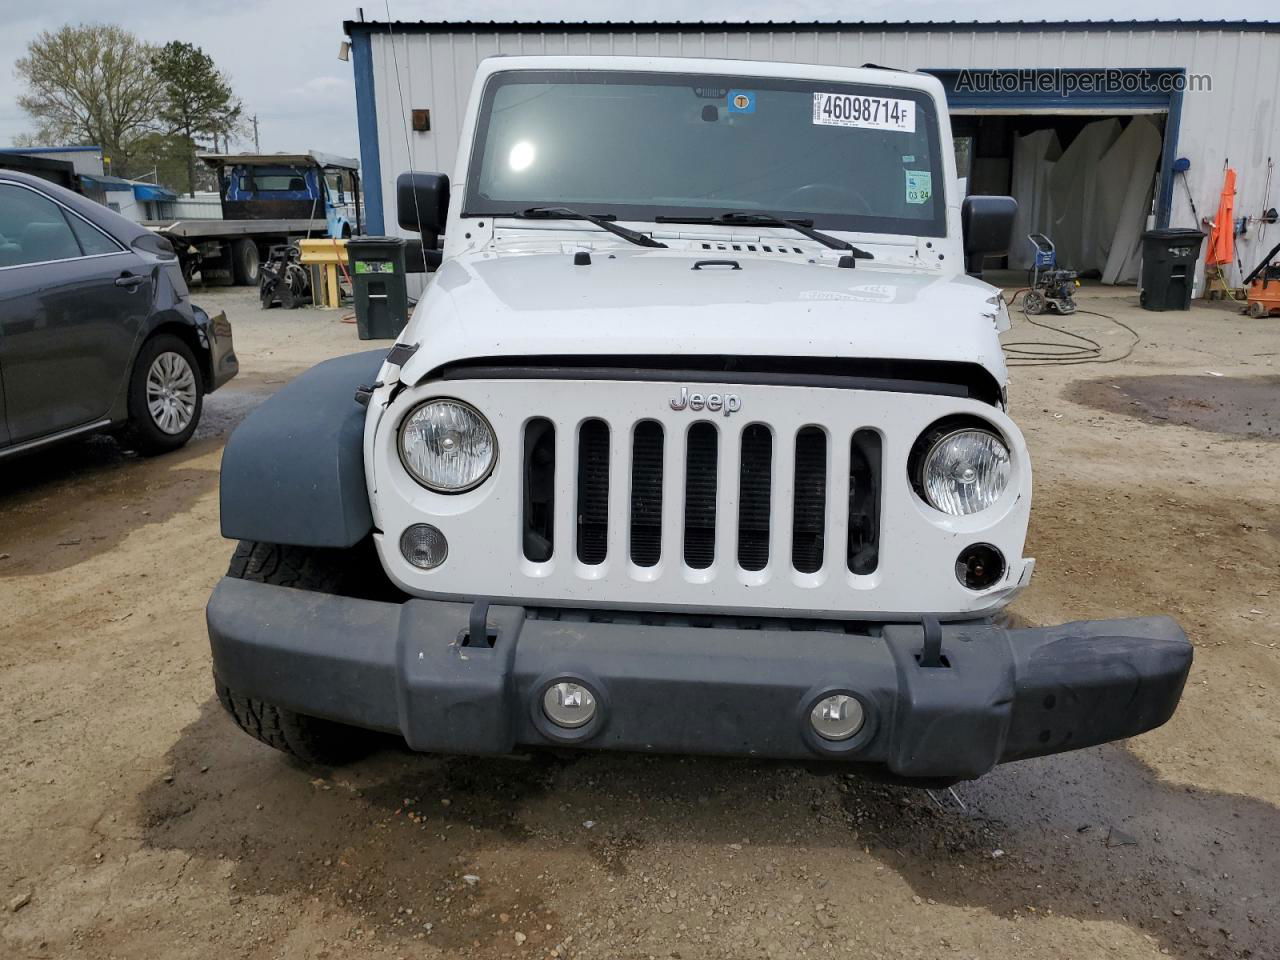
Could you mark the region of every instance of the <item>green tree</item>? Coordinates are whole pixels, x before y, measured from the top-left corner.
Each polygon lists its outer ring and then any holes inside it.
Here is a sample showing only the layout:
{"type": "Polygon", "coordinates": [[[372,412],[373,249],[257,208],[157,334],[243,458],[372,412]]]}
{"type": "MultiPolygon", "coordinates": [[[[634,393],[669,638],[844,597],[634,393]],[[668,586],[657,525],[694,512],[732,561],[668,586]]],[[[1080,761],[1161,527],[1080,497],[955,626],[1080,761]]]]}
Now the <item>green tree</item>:
{"type": "MultiPolygon", "coordinates": [[[[158,184],[180,193],[186,189],[188,172],[188,161],[191,155],[190,145],[183,136],[152,132],[139,137],[131,146],[133,154],[131,161],[133,176],[149,180],[153,170],[158,184]]],[[[197,167],[195,185],[196,190],[211,190],[217,188],[216,177],[212,169],[197,167]]]]}
{"type": "Polygon", "coordinates": [[[152,127],[163,95],[152,74],[151,59],[156,49],[116,25],[82,24],[43,32],[28,44],[26,55],[15,62],[15,76],[28,87],[16,102],[37,124],[35,133],[22,138],[54,145],[99,145],[111,162],[112,173],[128,175],[131,143],[152,127]]]}
{"type": "Polygon", "coordinates": [[[228,78],[217,69],[212,59],[197,46],[179,41],[171,41],[158,50],[151,58],[151,64],[163,94],[158,116],[170,134],[183,137],[187,144],[187,191],[193,194],[196,186],[195,154],[198,137],[218,138],[231,132],[240,115],[241,105],[234,95],[228,78]]]}

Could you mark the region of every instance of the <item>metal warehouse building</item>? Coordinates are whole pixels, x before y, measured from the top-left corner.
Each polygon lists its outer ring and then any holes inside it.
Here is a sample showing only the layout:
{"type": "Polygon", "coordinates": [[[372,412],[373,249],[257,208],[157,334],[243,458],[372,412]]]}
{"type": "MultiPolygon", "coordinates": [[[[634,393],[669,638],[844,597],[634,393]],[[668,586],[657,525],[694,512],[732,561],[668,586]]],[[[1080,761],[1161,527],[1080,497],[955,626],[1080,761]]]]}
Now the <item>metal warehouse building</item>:
{"type": "MultiPolygon", "coordinates": [[[[1280,226],[1267,227],[1265,211],[1280,204],[1272,160],[1280,149],[1280,22],[1183,21],[876,23],[523,23],[347,21],[344,26],[352,47],[363,173],[371,234],[395,230],[393,179],[408,168],[453,173],[461,123],[476,66],[485,57],[500,54],[617,54],[730,58],[856,66],[870,64],[934,73],[947,88],[959,171],[973,193],[1013,193],[1021,203],[1019,235],[1038,229],[1055,237],[1067,266],[1099,272],[1106,281],[1129,282],[1137,266],[1107,252],[1149,225],[1189,227],[1215,215],[1227,165],[1238,173],[1234,215],[1242,222],[1236,245],[1246,273],[1280,236],[1280,226]]],[[[1011,255],[1011,266],[1024,266],[1027,252],[1019,248],[1011,255]]],[[[1239,284],[1238,267],[1228,277],[1239,284]]]]}

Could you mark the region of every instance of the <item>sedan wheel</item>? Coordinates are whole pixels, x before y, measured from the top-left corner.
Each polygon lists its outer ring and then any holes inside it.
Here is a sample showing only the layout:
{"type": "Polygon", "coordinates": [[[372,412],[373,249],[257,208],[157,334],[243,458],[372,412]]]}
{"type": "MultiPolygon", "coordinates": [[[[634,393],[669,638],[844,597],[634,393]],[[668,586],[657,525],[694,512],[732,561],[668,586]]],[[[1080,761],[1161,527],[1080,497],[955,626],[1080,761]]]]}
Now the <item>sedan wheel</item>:
{"type": "Polygon", "coordinates": [[[146,401],[148,410],[153,421],[160,430],[169,435],[181,434],[191,423],[195,415],[197,406],[197,391],[196,376],[186,358],[176,352],[164,352],[157,355],[149,368],[146,381],[146,401]]]}

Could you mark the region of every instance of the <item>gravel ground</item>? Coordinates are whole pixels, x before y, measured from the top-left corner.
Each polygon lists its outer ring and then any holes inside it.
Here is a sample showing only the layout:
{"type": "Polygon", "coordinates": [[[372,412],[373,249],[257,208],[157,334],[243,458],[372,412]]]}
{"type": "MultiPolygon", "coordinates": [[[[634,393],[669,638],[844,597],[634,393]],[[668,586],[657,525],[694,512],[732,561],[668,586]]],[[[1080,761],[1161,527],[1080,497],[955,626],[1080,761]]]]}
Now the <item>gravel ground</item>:
{"type": "MultiPolygon", "coordinates": [[[[1142,339],[1120,363],[1017,368],[1010,399],[1036,459],[1036,503],[1027,553],[1039,559],[1035,583],[1013,608],[1027,622],[1172,612],[1198,646],[1184,703],[1168,726],[1130,742],[1001,767],[982,780],[933,794],[789,767],[729,760],[594,755],[487,760],[414,756],[390,741],[370,759],[341,770],[302,769],[236,731],[213,699],[201,609],[232,548],[217,535],[217,474],[221,448],[232,426],[278,386],[317,360],[363,347],[335,312],[261,312],[250,293],[198,290],[195,300],[232,317],[244,373],[209,400],[198,438],[182,453],[141,461],[102,437],[0,467],[0,718],[0,956],[185,958],[420,957],[744,958],[814,956],[958,958],[1280,957],[1280,707],[1274,692],[1280,684],[1280,464],[1277,324],[1207,307],[1170,315],[1140,312],[1131,290],[1086,290],[1084,307],[1125,320],[1142,339]]],[[[1081,314],[1068,321],[1119,357],[1133,338],[1104,317],[1081,314]]],[[[1057,339],[1020,321],[1008,339],[1057,339]]]]}

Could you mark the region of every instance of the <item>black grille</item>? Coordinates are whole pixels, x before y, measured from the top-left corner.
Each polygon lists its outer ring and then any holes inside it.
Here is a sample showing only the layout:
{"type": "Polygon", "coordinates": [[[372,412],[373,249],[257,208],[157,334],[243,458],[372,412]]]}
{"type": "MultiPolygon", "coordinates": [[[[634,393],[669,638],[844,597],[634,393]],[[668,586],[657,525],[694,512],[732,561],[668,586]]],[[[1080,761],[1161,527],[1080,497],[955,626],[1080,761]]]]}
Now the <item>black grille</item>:
{"type": "Polygon", "coordinates": [[[851,442],[849,510],[847,533],[847,567],[853,574],[868,574],[874,572],[878,563],[879,505],[879,479],[881,472],[881,439],[879,434],[870,430],[859,430],[853,436],[851,442]]]}
{"type": "Polygon", "coordinates": [[[630,553],[632,562],[641,567],[653,567],[661,557],[661,537],[664,434],[662,426],[654,421],[644,421],[637,425],[633,437],[630,519],[630,553]]]}
{"type": "MultiPolygon", "coordinates": [[[[719,436],[716,422],[701,421],[691,424],[684,438],[683,488],[672,498],[664,496],[666,439],[663,425],[651,419],[612,428],[631,431],[630,448],[617,466],[622,478],[611,478],[611,427],[603,419],[584,420],[577,434],[575,531],[560,530],[562,541],[573,540],[578,561],[594,566],[609,557],[609,523],[625,523],[630,561],[641,568],[655,567],[663,557],[663,511],[672,511],[683,520],[683,544],[667,543],[668,552],[681,549],[686,566],[704,570],[716,562],[717,519],[737,524],[737,554],[719,558],[746,571],[760,571],[788,560],[771,554],[776,484],[792,470],[791,516],[775,522],[792,523],[791,568],[804,574],[822,570],[829,548],[839,551],[839,540],[825,543],[829,519],[843,524],[846,568],[858,576],[877,570],[880,529],[879,513],[882,440],[878,432],[867,428],[832,440],[821,427],[806,426],[794,435],[794,458],[775,464],[776,437],[769,425],[748,424],[734,443],[740,444],[737,476],[719,477],[719,436]],[[829,502],[830,443],[850,443],[848,502],[829,502]],[[737,516],[717,517],[720,486],[737,482],[737,516]],[[627,506],[611,517],[609,506],[611,479],[629,483],[627,506]]],[[[534,417],[524,431],[522,511],[523,553],[532,562],[551,560],[555,548],[556,438],[554,425],[546,418],[534,417]]]]}
{"type": "Polygon", "coordinates": [[[555,428],[547,418],[533,418],[526,426],[524,441],[523,545],[525,557],[532,562],[545,562],[551,558],[554,546],[554,531],[553,527],[555,484],[555,428]]]}
{"type": "Polygon", "coordinates": [[[742,432],[739,480],[738,565],[747,571],[763,570],[768,564],[772,478],[772,435],[768,427],[761,424],[751,424],[742,432]]]}
{"type": "Polygon", "coordinates": [[[689,568],[706,569],[714,561],[718,459],[718,435],[714,425],[700,421],[690,428],[687,439],[685,482],[684,541],[684,559],[689,568]]]}
{"type": "Polygon", "coordinates": [[[818,427],[805,427],[796,435],[792,559],[794,568],[801,573],[813,573],[821,568],[823,560],[826,511],[826,436],[818,427]]]}
{"type": "Polygon", "coordinates": [[[597,564],[603,562],[607,554],[609,472],[609,428],[603,420],[594,419],[583,422],[579,434],[577,522],[577,554],[580,561],[586,564],[597,564]]]}

